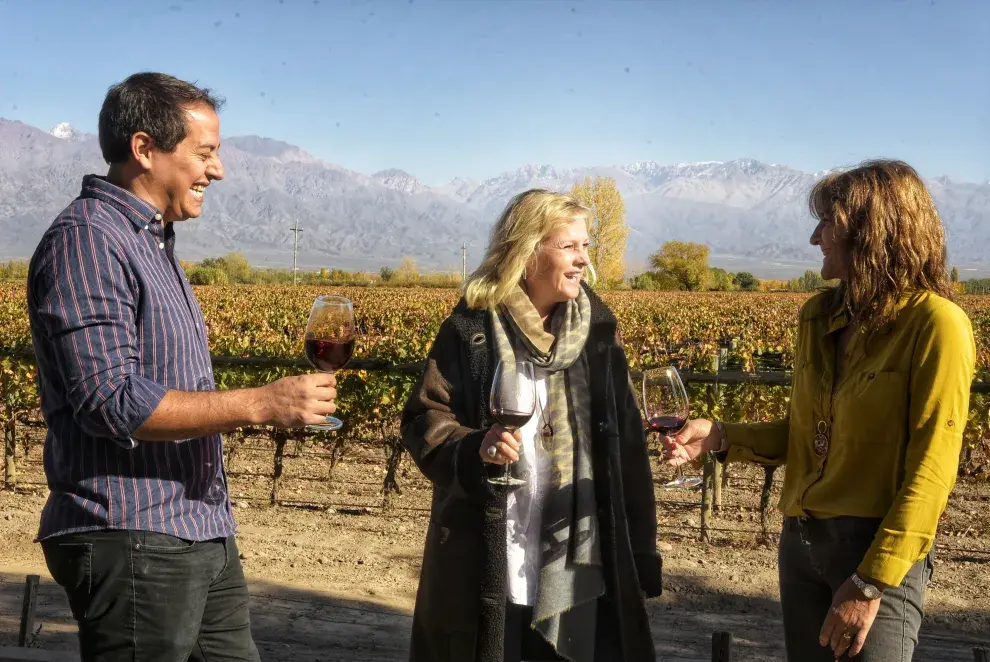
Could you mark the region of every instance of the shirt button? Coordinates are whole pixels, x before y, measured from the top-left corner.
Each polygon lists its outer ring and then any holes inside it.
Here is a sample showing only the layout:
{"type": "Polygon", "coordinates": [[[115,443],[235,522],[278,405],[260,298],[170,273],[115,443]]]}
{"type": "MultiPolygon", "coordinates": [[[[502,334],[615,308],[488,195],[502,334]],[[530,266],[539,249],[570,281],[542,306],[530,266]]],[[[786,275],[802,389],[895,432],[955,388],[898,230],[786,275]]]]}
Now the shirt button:
{"type": "Polygon", "coordinates": [[[154,217],[154,218],[156,221],[160,221],[162,220],[162,216],[160,213],[156,213],[154,217]]]}
{"type": "Polygon", "coordinates": [[[950,419],[947,423],[948,426],[950,427],[954,426],[954,421],[950,419]]]}
{"type": "Polygon", "coordinates": [[[160,249],[164,249],[165,247],[165,243],[162,242],[158,244],[160,249]]]}
{"type": "Polygon", "coordinates": [[[145,224],[147,225],[144,225],[144,230],[148,230],[149,229],[149,225],[145,224]]]}

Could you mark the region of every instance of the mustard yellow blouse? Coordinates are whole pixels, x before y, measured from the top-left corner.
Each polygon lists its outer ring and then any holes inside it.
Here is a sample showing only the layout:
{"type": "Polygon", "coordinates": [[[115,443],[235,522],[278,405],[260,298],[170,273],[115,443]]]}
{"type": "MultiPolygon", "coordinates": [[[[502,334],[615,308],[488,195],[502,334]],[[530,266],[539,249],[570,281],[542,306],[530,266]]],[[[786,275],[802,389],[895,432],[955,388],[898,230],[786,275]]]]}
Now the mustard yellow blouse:
{"type": "Polygon", "coordinates": [[[779,507],[785,516],[835,517],[844,516],[884,518],[879,530],[858,572],[891,586],[898,586],[911,567],[928,553],[957,475],[975,365],[976,350],[970,319],[956,304],[927,291],[913,291],[899,301],[897,318],[883,327],[869,342],[859,333],[850,341],[848,367],[832,398],[835,348],[840,331],[849,324],[848,315],[827,313],[828,292],[814,296],[802,308],[797,335],[789,418],[771,423],[724,424],[730,446],[726,461],[750,461],[787,467],[779,507]],[[815,452],[815,438],[820,429],[825,429],[829,448],[823,457],[815,452]],[[832,420],[830,428],[822,422],[832,420]]]}

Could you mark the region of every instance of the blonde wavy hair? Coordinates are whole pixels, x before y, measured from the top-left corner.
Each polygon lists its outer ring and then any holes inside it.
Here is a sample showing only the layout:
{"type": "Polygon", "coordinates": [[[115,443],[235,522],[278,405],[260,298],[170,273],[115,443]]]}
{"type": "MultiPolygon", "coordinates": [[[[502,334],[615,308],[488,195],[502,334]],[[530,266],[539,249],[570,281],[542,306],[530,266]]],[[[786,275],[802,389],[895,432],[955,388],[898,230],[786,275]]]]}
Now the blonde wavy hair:
{"type": "MultiPolygon", "coordinates": [[[[573,196],[542,189],[531,189],[517,195],[509,202],[493,229],[485,256],[481,264],[468,278],[463,288],[463,293],[468,306],[473,309],[492,309],[505,300],[516,286],[524,279],[527,265],[530,259],[541,250],[544,240],[555,231],[572,223],[582,217],[591,230],[592,213],[573,196]]],[[[595,279],[594,268],[589,264],[586,271],[588,281],[593,284],[595,279]]]]}
{"type": "Polygon", "coordinates": [[[832,313],[846,306],[851,313],[853,321],[871,333],[893,318],[897,301],[911,288],[926,290],[951,299],[954,292],[946,270],[946,249],[944,229],[932,197],[918,173],[905,162],[894,160],[870,160],[848,171],[828,174],[816,184],[809,197],[809,207],[814,218],[830,220],[849,237],[849,279],[836,288],[830,305],[832,313]]]}

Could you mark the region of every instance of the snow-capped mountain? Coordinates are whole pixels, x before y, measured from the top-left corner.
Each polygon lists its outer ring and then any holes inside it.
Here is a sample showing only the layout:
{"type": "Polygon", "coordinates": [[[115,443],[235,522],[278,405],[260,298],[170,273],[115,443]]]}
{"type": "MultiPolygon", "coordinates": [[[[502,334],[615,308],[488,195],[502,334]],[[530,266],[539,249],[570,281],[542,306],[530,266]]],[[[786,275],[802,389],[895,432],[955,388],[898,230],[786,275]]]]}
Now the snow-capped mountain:
{"type": "MultiPolygon", "coordinates": [[[[300,266],[376,269],[411,254],[422,267],[460,270],[460,243],[467,242],[470,266],[479,262],[492,225],[512,195],[536,186],[564,192],[587,177],[606,176],[615,180],[625,202],[630,230],[626,260],[631,265],[640,265],[667,240],[699,241],[711,246],[715,264],[764,276],[796,274],[820,261],[819,251],[808,243],[814,224],[807,211],[807,193],[824,172],[808,173],[751,159],[673,164],[643,161],[628,164],[562,169],[549,164],[527,165],[481,181],[458,178],[443,186],[430,187],[403,170],[391,169],[367,175],[322,160],[293,145],[255,135],[224,138],[225,179],[208,187],[203,218],[180,226],[179,253],[191,261],[239,249],[258,265],[285,266],[291,264],[291,228],[297,219],[304,232],[300,239],[300,266]]],[[[96,139],[64,139],[81,134],[63,129],[56,136],[27,125],[0,119],[0,259],[28,257],[53,216],[78,194],[82,175],[107,172],[96,139]]],[[[940,177],[928,181],[946,227],[952,261],[961,267],[990,265],[990,186],[940,177]]]]}
{"type": "Polygon", "coordinates": [[[417,194],[428,190],[428,187],[423,184],[420,180],[399,169],[388,169],[374,173],[370,178],[389,188],[409,194],[417,194]]]}
{"type": "Polygon", "coordinates": [[[66,122],[58,124],[49,131],[49,134],[57,138],[70,142],[74,142],[95,137],[89,134],[79,131],[66,122]]]}

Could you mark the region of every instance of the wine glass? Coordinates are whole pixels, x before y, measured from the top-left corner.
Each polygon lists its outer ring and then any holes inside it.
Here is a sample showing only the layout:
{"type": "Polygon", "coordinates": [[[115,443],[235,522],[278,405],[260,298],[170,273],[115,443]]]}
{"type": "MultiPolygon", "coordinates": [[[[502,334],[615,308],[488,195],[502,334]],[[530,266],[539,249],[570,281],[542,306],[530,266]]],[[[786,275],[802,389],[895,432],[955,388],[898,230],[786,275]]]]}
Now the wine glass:
{"type": "MultiPolygon", "coordinates": [[[[644,371],[642,385],[643,413],[648,431],[653,431],[665,436],[673,436],[683,428],[687,421],[690,413],[690,405],[686,390],[676,368],[672,365],[644,371]]],[[[701,484],[701,477],[684,477],[682,464],[678,469],[678,475],[676,479],[665,484],[665,488],[693,488],[701,484]]]]}
{"type": "MultiPolygon", "coordinates": [[[[311,309],[304,337],[305,355],[310,364],[319,371],[332,374],[346,366],[353,353],[355,337],[355,322],[352,302],[345,297],[324,295],[316,298],[311,309]]],[[[340,429],[344,422],[333,416],[327,416],[324,424],[308,425],[307,429],[321,431],[331,431],[340,429]]]]}
{"type": "MultiPolygon", "coordinates": [[[[532,363],[527,361],[519,361],[512,363],[503,363],[499,361],[496,367],[490,395],[490,413],[510,434],[522,427],[533,417],[536,407],[535,369],[532,363]]],[[[500,475],[488,478],[490,483],[512,489],[519,487],[527,481],[521,476],[525,470],[520,466],[525,461],[521,458],[517,462],[505,464],[500,475]]]]}

